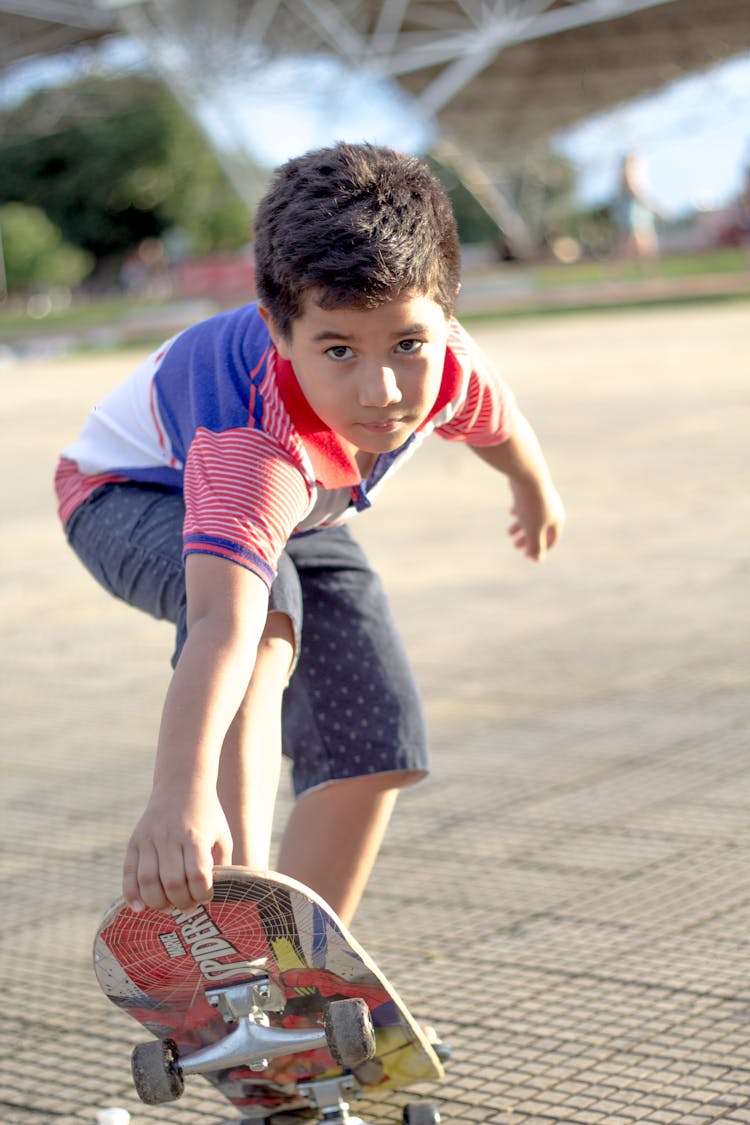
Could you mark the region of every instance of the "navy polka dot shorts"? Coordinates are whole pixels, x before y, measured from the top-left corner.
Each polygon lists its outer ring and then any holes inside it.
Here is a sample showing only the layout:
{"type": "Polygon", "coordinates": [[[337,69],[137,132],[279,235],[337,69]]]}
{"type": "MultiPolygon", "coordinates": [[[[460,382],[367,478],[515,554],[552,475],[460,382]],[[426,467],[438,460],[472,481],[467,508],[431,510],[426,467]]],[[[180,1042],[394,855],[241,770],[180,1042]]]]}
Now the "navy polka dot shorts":
{"type": "MultiPolygon", "coordinates": [[[[427,772],[429,765],[425,725],[421,701],[410,664],[379,579],[345,526],[305,534],[290,540],[280,560],[277,577],[271,589],[269,608],[289,615],[297,641],[297,662],[284,696],[282,715],[283,750],[293,763],[293,781],[296,794],[336,780],[396,770],[427,772]]],[[[186,637],[185,585],[182,552],[183,499],[180,494],[152,486],[129,483],[104,485],[73,513],[66,528],[69,543],[92,574],[110,593],[157,618],[170,620],[178,626],[174,666],[186,637]]]]}

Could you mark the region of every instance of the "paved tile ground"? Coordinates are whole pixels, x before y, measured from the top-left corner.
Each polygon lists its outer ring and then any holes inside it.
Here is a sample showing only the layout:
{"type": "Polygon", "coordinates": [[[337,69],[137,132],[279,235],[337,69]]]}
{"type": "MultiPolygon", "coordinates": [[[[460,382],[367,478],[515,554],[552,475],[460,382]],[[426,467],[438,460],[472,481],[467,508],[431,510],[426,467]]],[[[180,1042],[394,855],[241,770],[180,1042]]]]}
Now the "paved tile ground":
{"type": "MultiPolygon", "coordinates": [[[[434,749],[433,779],[403,798],[354,929],[420,1017],[439,1026],[455,1049],[446,1081],[430,1092],[451,1125],[596,1125],[750,1123],[750,753],[747,718],[748,550],[744,529],[748,480],[749,306],[592,315],[482,327],[475,333],[509,376],[544,440],[570,512],[565,543],[543,568],[525,563],[506,545],[506,486],[466,451],[435,442],[410,464],[359,529],[385,576],[424,690],[434,749]]],[[[0,773],[0,974],[0,1125],[86,1125],[102,1106],[127,1106],[136,1125],[154,1122],[215,1125],[226,1116],[222,1102],[200,1081],[178,1106],[150,1110],[136,1102],[129,1082],[129,1052],[139,1030],[101,997],[90,968],[90,946],[98,919],[117,891],[122,847],[147,792],[155,730],[168,671],[169,630],[110,601],[70,556],[55,525],[49,481],[57,449],[73,436],[88,404],[134,364],[134,352],[24,363],[2,370],[0,598],[2,602],[0,773]]],[[[408,1094],[399,1092],[359,1110],[377,1125],[396,1120],[408,1094]]]]}

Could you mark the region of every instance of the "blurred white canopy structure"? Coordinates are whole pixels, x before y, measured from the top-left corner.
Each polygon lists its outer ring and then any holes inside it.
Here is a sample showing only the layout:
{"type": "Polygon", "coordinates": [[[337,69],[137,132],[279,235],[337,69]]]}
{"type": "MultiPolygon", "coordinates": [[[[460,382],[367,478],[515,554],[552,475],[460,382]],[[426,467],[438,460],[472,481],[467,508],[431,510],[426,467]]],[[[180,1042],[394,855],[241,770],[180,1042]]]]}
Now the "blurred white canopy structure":
{"type": "Polygon", "coordinates": [[[22,60],[125,33],[140,40],[158,73],[208,135],[236,188],[252,207],[267,178],[243,140],[246,118],[270,64],[320,54],[375,82],[388,80],[405,96],[404,111],[434,126],[433,153],[453,167],[499,222],[511,244],[524,251],[525,229],[500,190],[504,167],[517,161],[525,148],[585,118],[727,58],[750,50],[749,0],[337,0],[102,0],[0,0],[0,71],[22,60]]]}

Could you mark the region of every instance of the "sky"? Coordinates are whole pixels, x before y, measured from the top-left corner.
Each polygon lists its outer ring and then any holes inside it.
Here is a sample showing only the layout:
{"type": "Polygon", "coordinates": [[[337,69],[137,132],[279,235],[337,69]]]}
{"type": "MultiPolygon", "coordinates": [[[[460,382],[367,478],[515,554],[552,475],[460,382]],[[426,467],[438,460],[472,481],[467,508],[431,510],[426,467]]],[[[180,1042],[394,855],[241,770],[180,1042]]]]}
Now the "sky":
{"type": "Polygon", "coordinates": [[[674,217],[694,209],[709,210],[721,208],[735,199],[750,168],[750,54],[722,63],[703,73],[689,76],[654,94],[587,121],[556,140],[558,147],[574,162],[579,171],[578,195],[583,202],[596,203],[612,197],[622,156],[625,152],[636,152],[642,163],[652,196],[664,212],[674,217]]]}
{"type": "MultiPolygon", "coordinates": [[[[695,210],[714,210],[727,206],[737,195],[750,166],[750,54],[680,80],[665,89],[593,118],[553,139],[553,145],[573,161],[578,173],[577,198],[583,206],[609,201],[616,192],[622,156],[636,151],[648,193],[665,217],[677,218],[695,210]]],[[[432,126],[414,113],[408,100],[376,80],[345,71],[340,63],[285,59],[270,67],[264,95],[249,107],[247,121],[235,121],[234,127],[245,128],[246,144],[260,163],[274,166],[304,150],[340,140],[371,140],[411,151],[425,151],[433,134],[432,126]]],[[[227,127],[218,113],[208,125],[215,135],[227,127]]]]}
{"type": "Polygon", "coordinates": [[[232,121],[227,120],[226,103],[207,108],[203,118],[211,135],[218,138],[225,137],[230,147],[240,130],[253,157],[263,166],[273,167],[302,152],[339,141],[372,141],[410,152],[426,152],[434,132],[431,124],[415,112],[413,102],[387,82],[352,70],[336,59],[290,56],[264,66],[262,82],[252,81],[243,98],[234,100],[232,121]]]}
{"type": "MultiPolygon", "coordinates": [[[[582,206],[609,201],[615,192],[620,164],[624,153],[637,152],[653,200],[665,215],[676,218],[696,209],[710,210],[725,207],[735,198],[750,167],[750,53],[685,78],[660,91],[590,119],[553,139],[553,144],[573,162],[578,172],[577,197],[582,206]]],[[[244,116],[227,119],[226,104],[208,110],[203,123],[216,139],[235,142],[239,132],[256,162],[272,167],[305,150],[339,140],[369,140],[409,151],[425,151],[433,134],[431,125],[413,112],[409,102],[377,80],[344,70],[339,62],[308,59],[281,60],[265,70],[263,84],[255,82],[252,106],[246,99],[233,99],[234,103],[248,106],[244,116]]],[[[51,84],[75,77],[76,59],[71,55],[15,73],[12,88],[0,86],[0,104],[42,84],[51,84]]],[[[108,65],[121,72],[140,64],[133,48],[122,41],[108,65]]]]}

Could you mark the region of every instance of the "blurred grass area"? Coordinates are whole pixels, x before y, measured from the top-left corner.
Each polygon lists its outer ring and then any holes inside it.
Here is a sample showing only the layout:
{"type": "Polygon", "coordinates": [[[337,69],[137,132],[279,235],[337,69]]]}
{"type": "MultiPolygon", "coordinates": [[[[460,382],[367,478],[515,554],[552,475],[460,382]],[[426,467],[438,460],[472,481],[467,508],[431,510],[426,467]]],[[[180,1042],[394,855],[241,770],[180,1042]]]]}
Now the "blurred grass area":
{"type": "MultiPolygon", "coordinates": [[[[555,289],[571,285],[600,284],[615,282],[636,282],[643,279],[645,269],[638,262],[619,259],[587,260],[565,265],[553,263],[529,267],[526,271],[529,280],[540,289],[555,289]]],[[[748,269],[747,259],[740,249],[726,248],[697,253],[663,257],[647,267],[650,273],[666,280],[722,274],[740,273],[748,269]]]]}
{"type": "Polygon", "coordinates": [[[129,296],[113,295],[100,297],[74,297],[67,307],[53,308],[43,316],[35,316],[28,313],[22,301],[13,298],[0,305],[0,339],[21,332],[32,334],[42,334],[48,331],[58,332],[67,330],[103,327],[120,322],[145,310],[157,307],[160,302],[129,296]]]}
{"type": "MultiPolygon", "coordinates": [[[[595,290],[616,284],[633,287],[633,293],[616,298],[614,305],[639,305],[638,284],[659,277],[663,282],[742,274],[748,271],[748,262],[740,249],[723,249],[697,254],[665,257],[645,267],[636,262],[617,260],[588,260],[571,264],[549,263],[529,265],[518,263],[497,263],[466,271],[467,282],[474,276],[497,283],[497,290],[488,287],[484,308],[462,311],[460,315],[468,319],[580,311],[602,307],[595,290]],[[547,304],[548,298],[556,293],[564,296],[566,289],[573,294],[570,303],[547,304]],[[503,291],[509,286],[523,291],[523,300],[506,301],[503,291]]],[[[149,298],[130,295],[109,295],[98,297],[75,297],[67,306],[50,308],[43,317],[30,315],[24,302],[15,298],[0,304],[0,345],[10,346],[68,336],[76,337],[80,347],[105,348],[126,342],[158,344],[166,335],[221,309],[221,302],[206,299],[186,301],[174,298],[149,298]]],[[[650,293],[647,302],[680,300],[665,293],[662,297],[650,293]]],[[[240,296],[234,302],[225,302],[223,308],[243,303],[240,296]]],[[[690,299],[701,299],[699,285],[690,299]]],[[[738,285],[740,298],[745,295],[743,284],[738,285]]],[[[707,286],[706,297],[712,297],[707,286]]]]}

